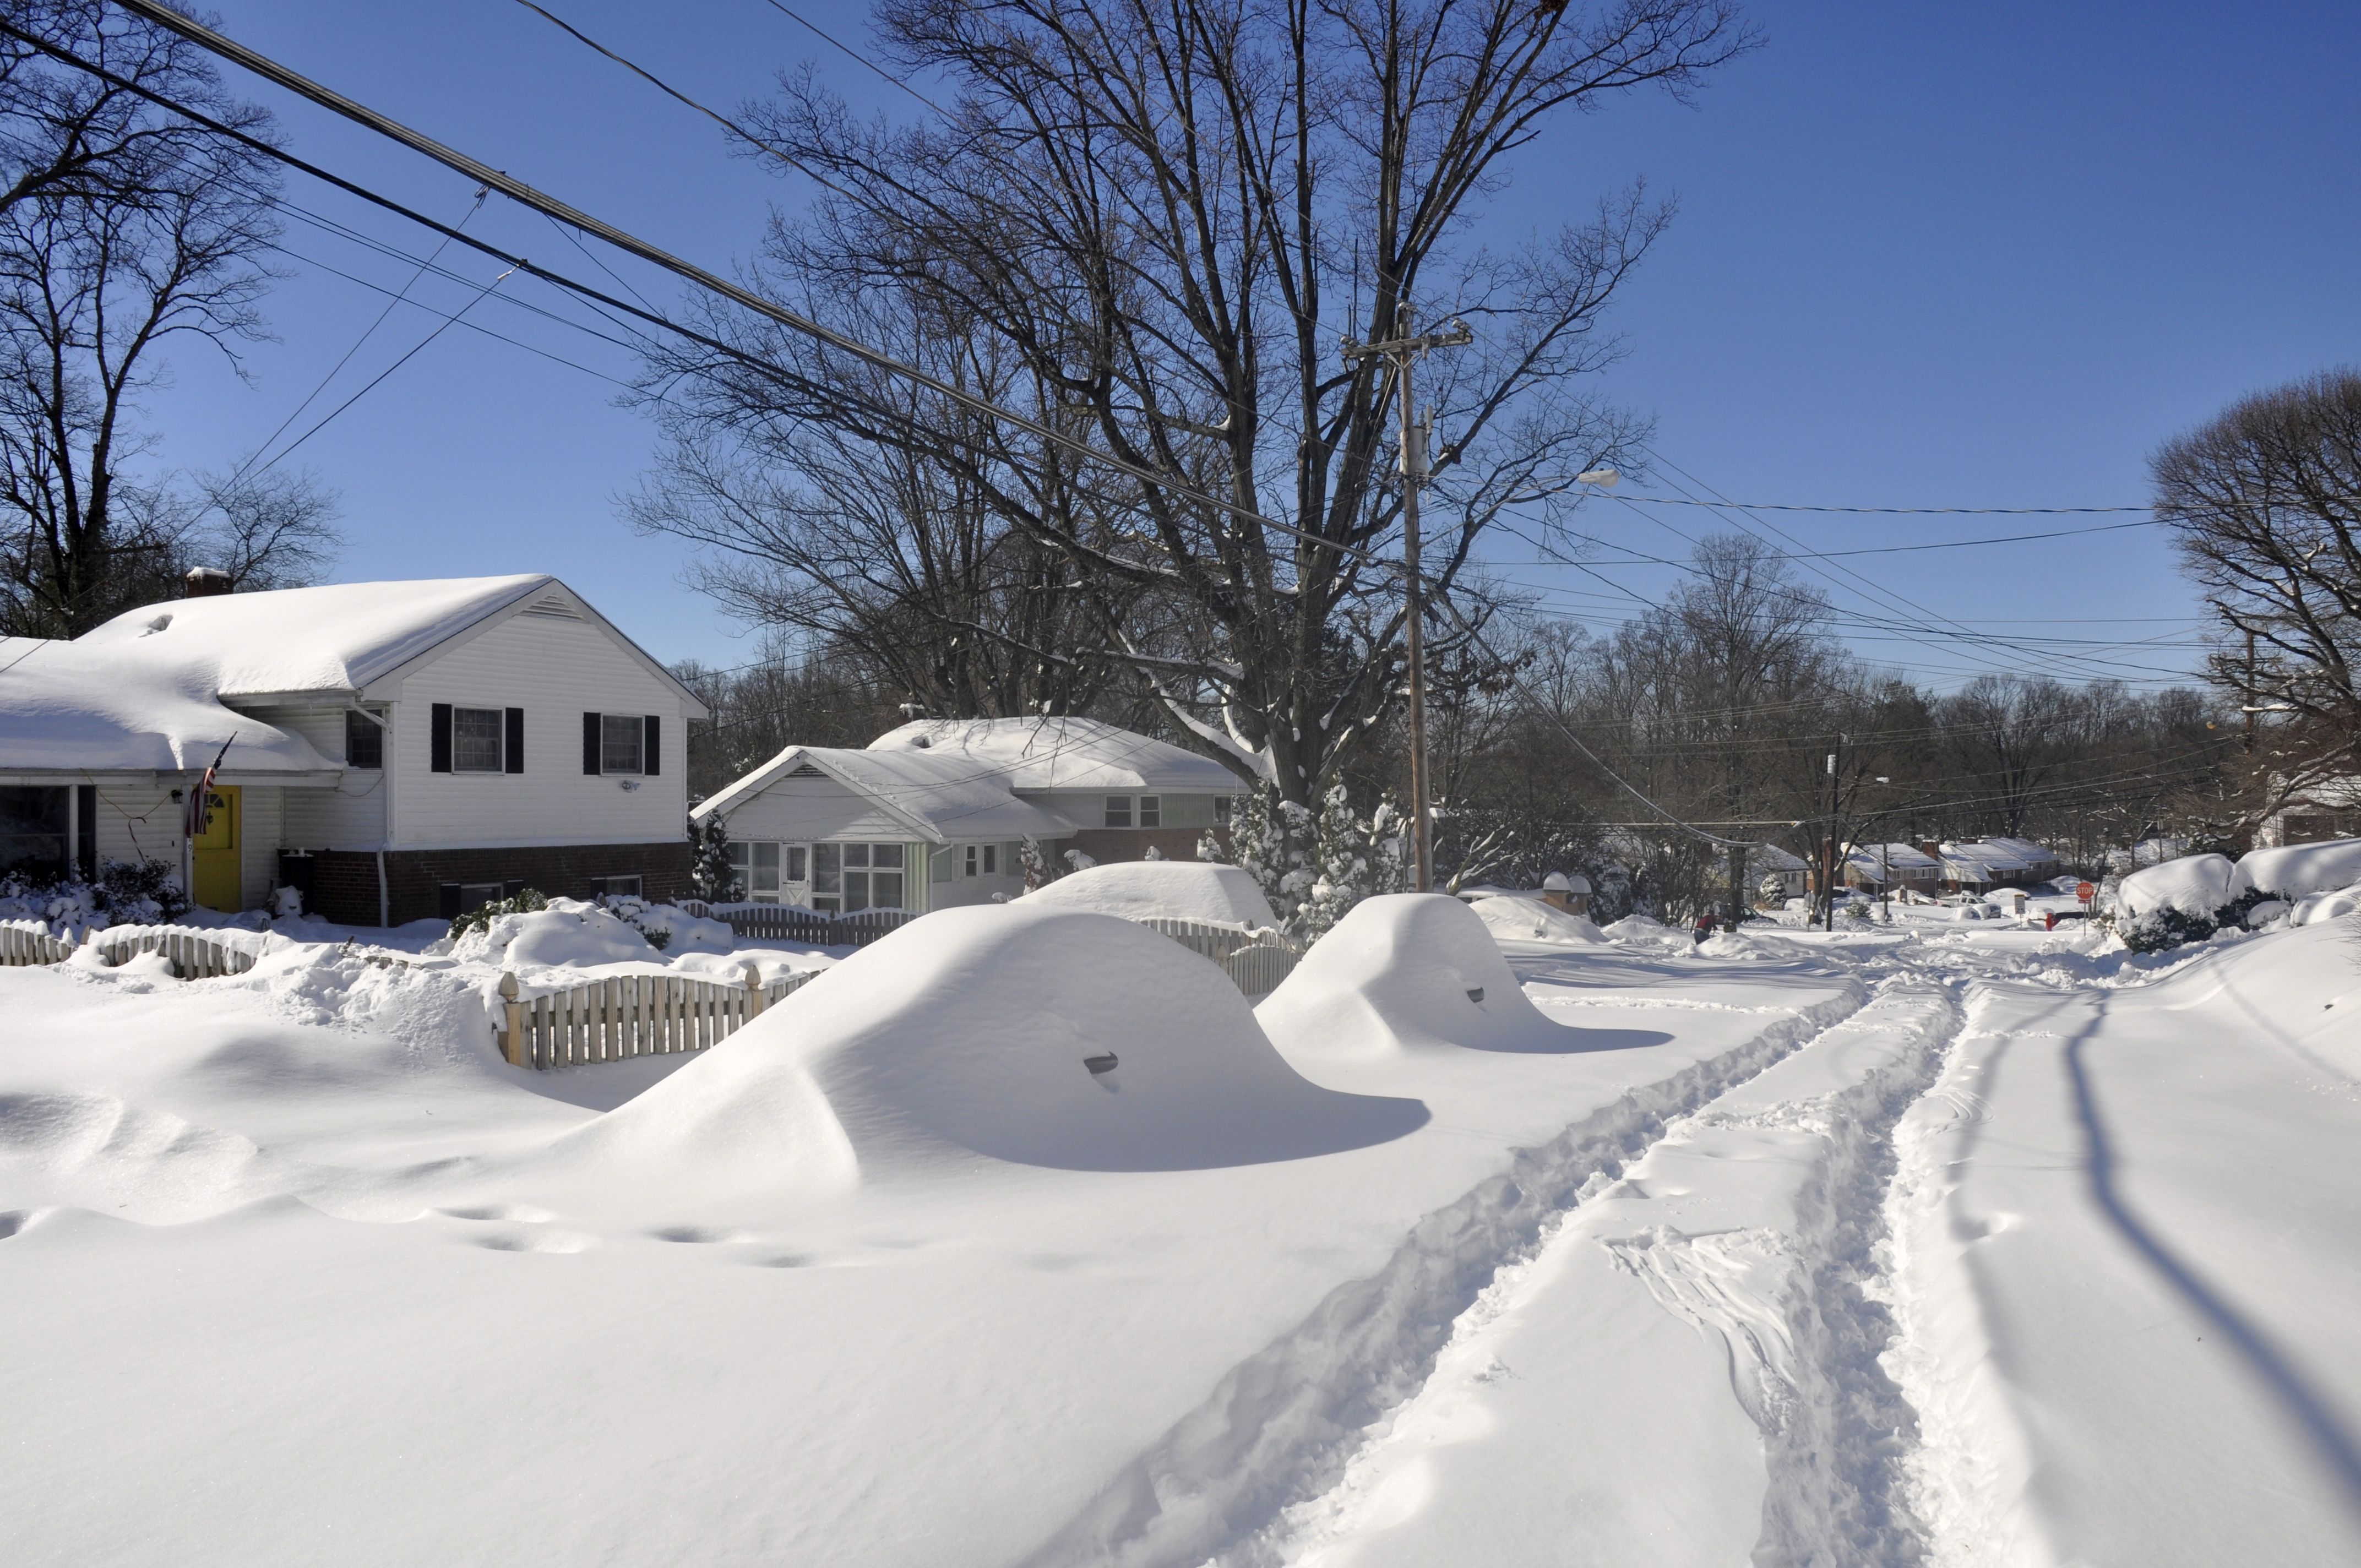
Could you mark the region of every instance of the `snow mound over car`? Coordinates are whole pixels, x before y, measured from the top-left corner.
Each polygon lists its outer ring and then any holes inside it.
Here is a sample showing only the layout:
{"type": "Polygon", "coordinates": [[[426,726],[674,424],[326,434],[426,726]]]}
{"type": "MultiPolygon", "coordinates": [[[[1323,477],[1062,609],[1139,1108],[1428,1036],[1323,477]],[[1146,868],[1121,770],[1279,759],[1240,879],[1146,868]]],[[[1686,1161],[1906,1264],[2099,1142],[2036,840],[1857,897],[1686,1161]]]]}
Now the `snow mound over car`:
{"type": "Polygon", "coordinates": [[[1584,1048],[1583,1031],[1552,1022],[1533,1006],[1506,962],[1488,924],[1457,898],[1438,894],[1392,894],[1365,899],[1314,944],[1290,976],[1256,1011],[1265,1028],[1291,1058],[1371,1058],[1405,1051],[1457,1047],[1506,1052],[1568,1052],[1584,1048]]]}
{"type": "Polygon", "coordinates": [[[2223,1000],[2234,1004],[2230,1010],[2208,1015],[2235,1022],[2238,1030],[2268,1029],[2323,1053],[2348,1071],[2361,1068],[2361,930],[2354,923],[2323,921],[2212,951],[2155,982],[2145,993],[2168,1007],[2194,1008],[2223,1000]]]}
{"type": "Polygon", "coordinates": [[[1161,861],[1098,864],[1062,878],[1025,895],[1027,904],[1093,912],[1134,920],[1154,917],[1190,919],[1222,925],[1266,927],[1276,925],[1276,916],[1255,878],[1238,867],[1201,862],[1161,861]]]}
{"type": "Polygon", "coordinates": [[[2134,919],[2169,909],[2195,917],[2208,917],[2230,902],[2234,863],[2221,854],[2202,854],[2175,860],[2125,875],[2116,895],[2124,914],[2134,919]]]}
{"type": "Polygon", "coordinates": [[[1468,905],[1496,938],[1529,941],[1598,944],[1608,940],[1599,928],[1587,918],[1555,907],[1540,898],[1522,894],[1494,894],[1475,901],[1468,905]]]}
{"type": "Polygon", "coordinates": [[[2342,839],[2255,850],[2241,858],[2227,885],[2229,898],[2254,891],[2290,901],[2361,885],[2361,839],[2342,839]]]}
{"type": "Polygon", "coordinates": [[[915,922],[839,964],[708,1054],[612,1113],[550,1146],[550,1159],[630,1173],[690,1174],[708,1187],[795,1185],[835,1190],[884,1177],[961,1174],[976,1157],[1056,1168],[1117,1171],[1202,1168],[1298,1158],[1378,1143],[1410,1132],[1428,1118],[1420,1102],[1324,1091],[1298,1075],[1271,1046],[1245,1001],[1217,967],[1144,927],[1098,914],[1020,904],[948,909],[915,922]]]}

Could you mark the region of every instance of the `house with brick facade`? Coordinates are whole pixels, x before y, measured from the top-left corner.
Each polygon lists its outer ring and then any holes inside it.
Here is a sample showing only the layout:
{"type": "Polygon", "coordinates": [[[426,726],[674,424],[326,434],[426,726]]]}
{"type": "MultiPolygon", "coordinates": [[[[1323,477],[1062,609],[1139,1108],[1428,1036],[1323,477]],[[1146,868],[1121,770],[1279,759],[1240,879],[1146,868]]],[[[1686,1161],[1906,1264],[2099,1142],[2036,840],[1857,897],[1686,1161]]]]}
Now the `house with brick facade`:
{"type": "Polygon", "coordinates": [[[452,915],[529,885],[551,895],[628,891],[669,900],[690,891],[683,756],[687,720],[707,716],[697,697],[565,584],[545,575],[341,585],[247,593],[214,593],[192,573],[194,597],[142,607],[71,641],[12,640],[0,652],[0,859],[29,868],[95,867],[102,860],[157,859],[178,864],[194,902],[225,912],[267,905],[280,885],[301,888],[312,911],[339,922],[377,926],[452,915]],[[201,830],[189,836],[185,797],[218,757],[201,830]]]}
{"type": "Polygon", "coordinates": [[[1202,834],[1226,823],[1230,802],[1246,787],[1224,765],[1162,741],[1095,720],[1067,716],[983,720],[920,720],[899,727],[861,749],[792,746],[694,808],[695,821],[723,820],[743,897],[843,913],[873,906],[926,912],[1024,892],[1027,840],[1055,863],[1137,861],[1152,849],[1168,859],[1192,860],[1202,834]]]}

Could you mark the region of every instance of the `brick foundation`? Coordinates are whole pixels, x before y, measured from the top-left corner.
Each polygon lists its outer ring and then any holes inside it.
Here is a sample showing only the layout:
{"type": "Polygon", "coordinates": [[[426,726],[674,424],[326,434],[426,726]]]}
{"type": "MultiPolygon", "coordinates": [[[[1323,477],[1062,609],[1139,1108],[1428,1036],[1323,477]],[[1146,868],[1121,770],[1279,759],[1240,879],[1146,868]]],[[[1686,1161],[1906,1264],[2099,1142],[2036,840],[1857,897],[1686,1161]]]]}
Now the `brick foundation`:
{"type": "MultiPolygon", "coordinates": [[[[550,896],[588,898],[593,878],[639,875],[645,897],[669,903],[691,894],[691,846],[681,840],[651,844],[595,845],[442,850],[388,850],[384,856],[390,923],[399,925],[441,914],[443,883],[520,883],[550,896]]],[[[327,850],[315,852],[310,910],[330,920],[347,925],[376,926],[379,914],[377,857],[374,852],[327,850]]]]}
{"type": "MultiPolygon", "coordinates": [[[[1196,861],[1198,842],[1207,828],[1111,828],[1083,829],[1060,843],[1059,850],[1078,849],[1100,863],[1142,861],[1148,847],[1153,844],[1167,860],[1196,861]]],[[[1216,834],[1225,839],[1225,832],[1216,834]]]]}

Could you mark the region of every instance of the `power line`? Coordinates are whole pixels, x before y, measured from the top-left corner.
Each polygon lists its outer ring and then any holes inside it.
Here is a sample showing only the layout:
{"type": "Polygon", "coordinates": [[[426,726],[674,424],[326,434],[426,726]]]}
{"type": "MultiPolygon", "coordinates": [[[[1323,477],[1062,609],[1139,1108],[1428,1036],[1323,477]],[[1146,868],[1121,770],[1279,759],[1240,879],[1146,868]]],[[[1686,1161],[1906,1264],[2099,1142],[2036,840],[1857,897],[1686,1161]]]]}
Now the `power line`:
{"type": "Polygon", "coordinates": [[[1643,504],[1714,508],[1728,507],[1746,510],[1873,515],[2062,515],[2145,513],[2154,510],[2148,506],[2066,507],[1874,507],[1741,502],[1633,495],[1616,498],[1643,504]]]}
{"type": "Polygon", "coordinates": [[[912,87],[905,81],[893,75],[778,0],[765,0],[771,5],[891,84],[946,118],[951,117],[949,112],[912,87]]]}

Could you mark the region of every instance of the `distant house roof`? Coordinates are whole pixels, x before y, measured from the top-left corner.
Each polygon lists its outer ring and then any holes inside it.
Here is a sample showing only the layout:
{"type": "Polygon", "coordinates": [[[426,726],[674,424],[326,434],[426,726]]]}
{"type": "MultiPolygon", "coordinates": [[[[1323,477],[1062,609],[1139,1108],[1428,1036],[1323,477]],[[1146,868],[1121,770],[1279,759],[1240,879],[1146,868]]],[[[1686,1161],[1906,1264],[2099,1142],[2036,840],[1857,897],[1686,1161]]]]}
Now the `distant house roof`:
{"type": "Polygon", "coordinates": [[[1938,861],[1910,844],[1892,843],[1861,845],[1854,849],[1848,857],[1849,863],[1874,872],[1887,866],[1897,872],[1935,870],[1938,867],[1938,861]]]}
{"type": "Polygon", "coordinates": [[[898,727],[873,740],[868,751],[896,754],[914,752],[957,757],[997,771],[1016,791],[1097,790],[1232,794],[1247,787],[1224,764],[1161,741],[1093,719],[1068,716],[990,719],[922,719],[898,727]]]}
{"type": "Polygon", "coordinates": [[[2024,872],[2036,867],[2058,864],[2058,856],[2045,847],[2028,840],[2001,838],[1963,843],[1944,842],[1939,848],[1947,873],[1955,880],[1986,881],[2024,872]]]}
{"type": "Polygon", "coordinates": [[[76,646],[97,650],[138,648],[146,654],[167,655],[202,673],[220,698],[231,702],[307,694],[356,695],[475,628],[511,611],[597,623],[687,699],[694,716],[705,717],[702,702],[554,576],[528,575],[332,585],[169,600],[126,612],[76,640],[76,646]]]}
{"type": "Polygon", "coordinates": [[[737,806],[808,768],[863,797],[923,838],[933,842],[1069,838],[1079,826],[1049,807],[1018,798],[1010,789],[1005,773],[952,752],[792,746],[693,808],[694,820],[727,814],[737,806]]]}

